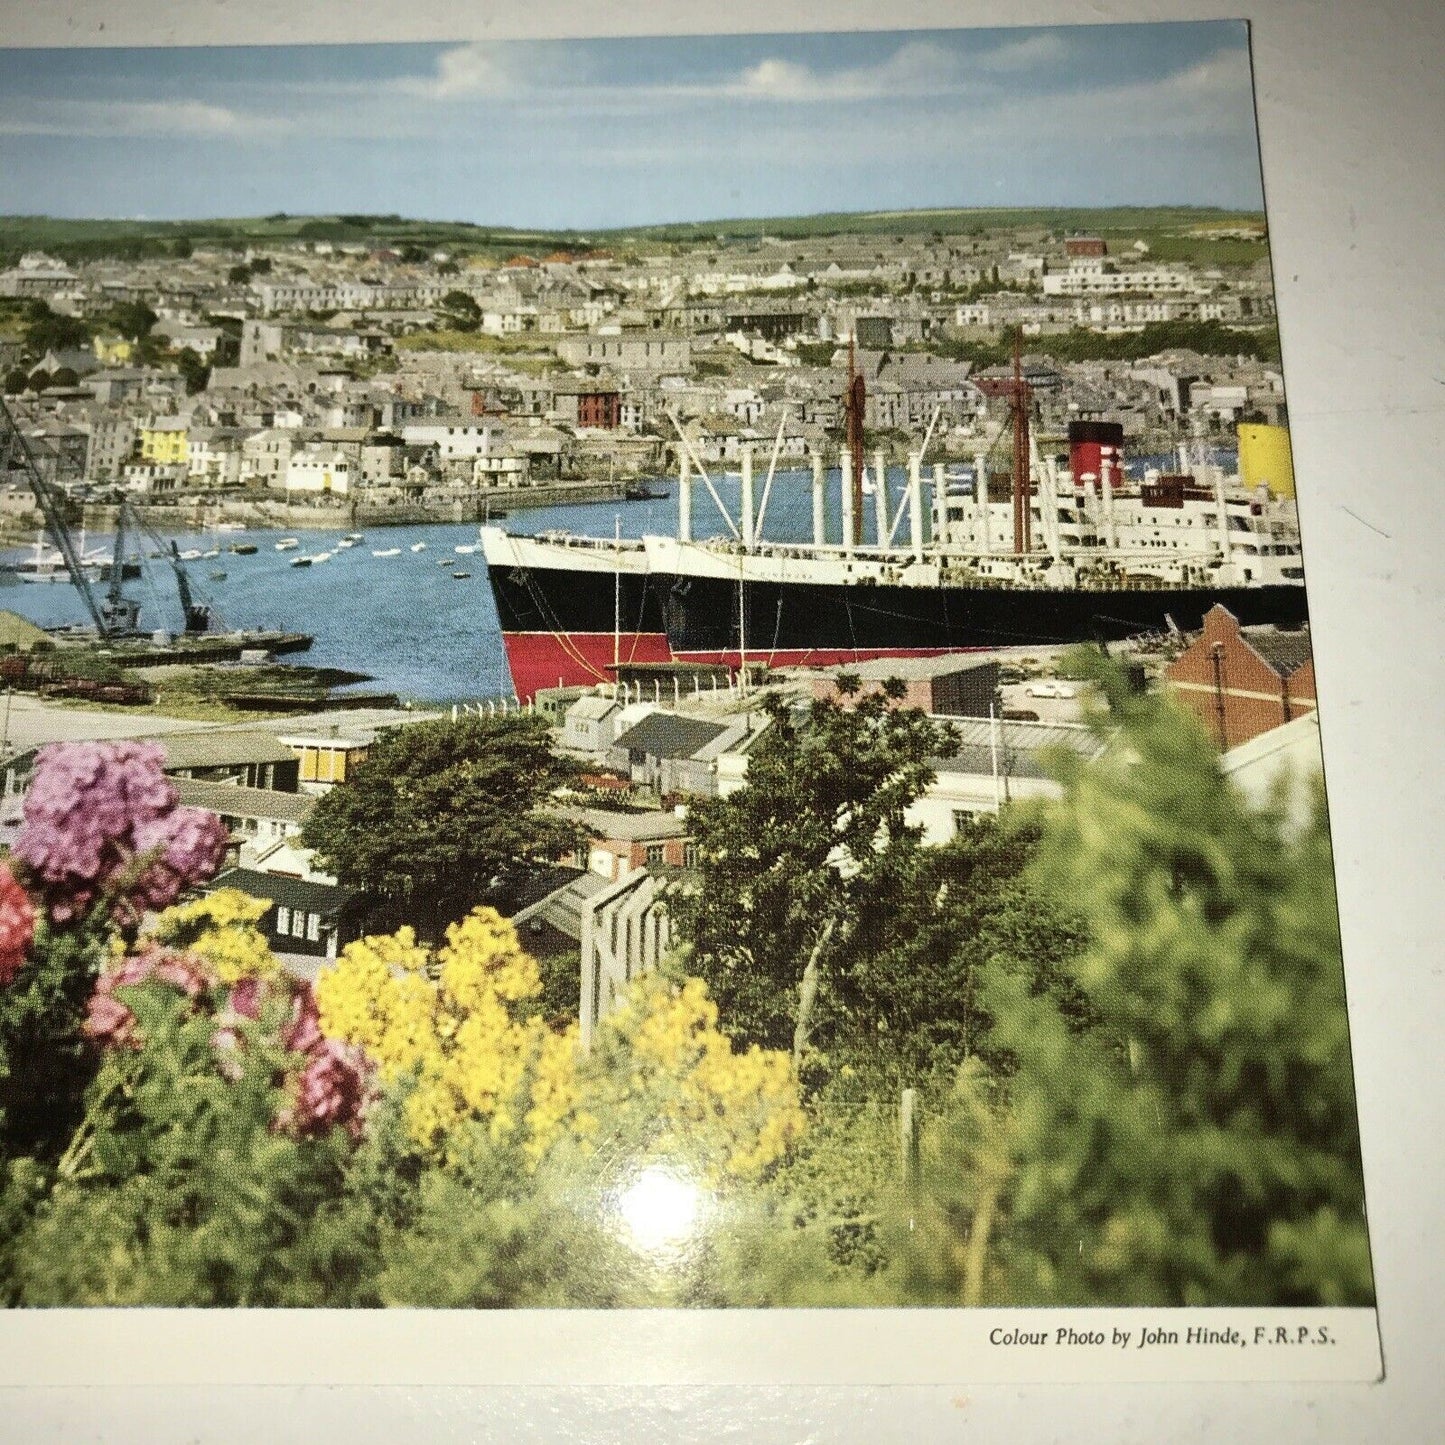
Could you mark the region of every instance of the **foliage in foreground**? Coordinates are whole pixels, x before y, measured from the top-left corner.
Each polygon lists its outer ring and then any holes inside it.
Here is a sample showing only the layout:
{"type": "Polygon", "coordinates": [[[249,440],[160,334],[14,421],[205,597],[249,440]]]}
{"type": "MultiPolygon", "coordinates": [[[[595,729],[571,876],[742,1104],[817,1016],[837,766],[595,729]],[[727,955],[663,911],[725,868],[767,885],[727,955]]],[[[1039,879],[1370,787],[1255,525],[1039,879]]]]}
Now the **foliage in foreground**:
{"type": "Polygon", "coordinates": [[[982,992],[1008,1066],[991,1071],[975,1063],[961,1070],[952,1106],[927,1141],[925,1247],[909,1250],[910,1297],[996,1304],[1367,1304],[1373,1298],[1328,823],[1319,786],[1307,824],[1292,830],[1281,793],[1272,807],[1253,812],[1225,777],[1197,722],[1172,706],[1129,696],[1116,673],[1102,672],[1124,743],[1097,764],[1066,768],[1067,795],[1049,818],[1036,871],[1039,886],[1081,912],[1089,939],[1073,965],[1093,1015],[1082,1029],[1013,973],[990,974],[982,992]]]}
{"type": "MultiPolygon", "coordinates": [[[[256,926],[261,906],[237,893],[176,901],[215,868],[221,837],[177,801],[152,752],[117,743],[43,755],[14,860],[0,875],[0,1291],[8,1304],[568,1306],[850,1304],[1362,1304],[1372,1298],[1328,837],[1322,802],[1300,827],[1282,806],[1252,811],[1226,780],[1202,733],[1164,705],[1128,698],[1106,672],[1119,742],[1100,762],[1067,769],[1064,801],[1023,820],[977,823],[946,849],[924,849],[902,818],[935,741],[914,719],[875,712],[776,733],[786,803],[745,797],[727,835],[744,841],[751,818],[781,849],[747,854],[730,946],[770,963],[780,1001],[738,988],[720,1004],[700,978],[642,979],[582,1054],[575,1030],[551,1020],[538,967],[496,913],[475,909],[432,951],[407,930],[353,944],[313,989],[282,974],[256,926]],[[823,918],[789,911],[773,858],[790,857],[842,938],[814,970],[815,1032],[798,1065],[749,1030],[794,1039],[823,918]],[[913,1085],[926,1103],[918,1179],[900,1183],[897,1092],[913,1085]],[[890,779],[875,813],[857,811],[854,772],[890,779]],[[845,884],[866,873],[898,907],[884,914],[845,884]],[[816,749],[806,770],[789,773],[786,749],[816,749]],[[837,871],[840,837],[855,868],[837,871]]],[[[717,933],[728,915],[714,879],[717,933]]]]}

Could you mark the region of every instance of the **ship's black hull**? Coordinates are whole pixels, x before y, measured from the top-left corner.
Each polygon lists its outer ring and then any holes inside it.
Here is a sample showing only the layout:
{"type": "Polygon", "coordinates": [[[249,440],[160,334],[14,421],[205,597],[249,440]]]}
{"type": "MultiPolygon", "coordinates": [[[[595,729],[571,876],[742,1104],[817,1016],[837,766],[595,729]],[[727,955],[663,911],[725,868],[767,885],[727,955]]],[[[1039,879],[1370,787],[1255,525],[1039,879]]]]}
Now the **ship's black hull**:
{"type": "Polygon", "coordinates": [[[747,583],[744,610],[739,607],[737,580],[692,577],[673,579],[666,596],[667,635],[674,654],[735,653],[743,643],[750,658],[766,659],[770,654],[920,652],[1062,644],[1091,640],[1116,640],[1173,626],[1186,631],[1200,628],[1204,614],[1216,603],[1226,606],[1245,626],[1264,622],[1294,627],[1308,620],[1304,587],[1292,584],[1207,588],[1059,590],[980,586],[927,588],[857,584],[747,583]]]}
{"type": "Polygon", "coordinates": [[[516,689],[524,698],[543,685],[605,681],[619,662],[679,659],[736,664],[745,655],[748,661],[826,666],[869,658],[1115,640],[1168,629],[1197,630],[1210,607],[1221,603],[1245,625],[1271,623],[1292,628],[1308,621],[1305,589],[1295,583],[1216,588],[1027,589],[984,585],[926,588],[851,583],[747,582],[742,608],[736,579],[497,565],[489,573],[516,689]]]}
{"type": "Polygon", "coordinates": [[[613,633],[615,628],[625,632],[663,633],[666,629],[662,599],[671,579],[645,573],[531,568],[489,564],[488,573],[503,633],[613,633]]]}

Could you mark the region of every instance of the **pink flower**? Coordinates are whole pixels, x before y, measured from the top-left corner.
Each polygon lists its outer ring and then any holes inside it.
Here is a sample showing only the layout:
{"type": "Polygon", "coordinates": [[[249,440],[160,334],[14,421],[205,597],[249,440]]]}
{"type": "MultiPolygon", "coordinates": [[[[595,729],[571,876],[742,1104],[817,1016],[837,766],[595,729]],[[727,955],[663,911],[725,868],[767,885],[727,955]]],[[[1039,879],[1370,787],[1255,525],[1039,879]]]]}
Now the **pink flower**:
{"type": "Polygon", "coordinates": [[[231,989],[228,1000],[228,1008],[235,1015],[255,1021],[259,1020],[263,990],[262,980],[252,977],[239,980],[231,989]]]}
{"type": "Polygon", "coordinates": [[[156,961],[150,975],[154,981],[168,985],[194,999],[207,988],[208,978],[192,960],[183,955],[163,955],[156,961]]]}
{"type": "Polygon", "coordinates": [[[190,956],[150,944],[136,954],[123,959],[117,968],[99,977],[89,1004],[85,1032],[96,1041],[106,1045],[123,1043],[140,1047],[134,1015],[129,1008],[115,997],[118,990],[154,983],[170,987],[194,1001],[209,988],[210,981],[199,962],[190,956]]]}
{"type": "Polygon", "coordinates": [[[7,986],[14,978],[25,961],[34,936],[35,910],[28,895],[7,867],[0,865],[0,987],[7,986]]]}
{"type": "Polygon", "coordinates": [[[135,1034],[136,1017],[130,1009],[108,994],[98,990],[89,1001],[87,1015],[82,1027],[86,1036],[105,1047],[139,1047],[139,1041],[135,1034]]]}
{"type": "Polygon", "coordinates": [[[359,1137],[366,1094],[365,1076],[359,1063],[345,1046],[335,1041],[326,1041],[314,1050],[297,1080],[295,1101],[286,1121],[299,1136],[318,1135],[338,1125],[347,1129],[354,1139],[359,1137]]]}
{"type": "Polygon", "coordinates": [[[324,1042],[313,991],[309,984],[303,983],[298,987],[293,1005],[292,1018],[282,1031],[281,1038],[285,1047],[293,1052],[308,1053],[324,1042]]]}

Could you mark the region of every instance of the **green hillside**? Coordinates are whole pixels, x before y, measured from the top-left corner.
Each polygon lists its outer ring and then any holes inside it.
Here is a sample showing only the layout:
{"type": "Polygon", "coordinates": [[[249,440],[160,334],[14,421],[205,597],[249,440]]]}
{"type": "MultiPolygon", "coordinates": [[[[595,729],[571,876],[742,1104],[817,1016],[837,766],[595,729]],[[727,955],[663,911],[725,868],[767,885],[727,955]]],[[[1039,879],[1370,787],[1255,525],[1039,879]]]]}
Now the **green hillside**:
{"type": "Polygon", "coordinates": [[[1244,265],[1267,254],[1262,214],[1182,207],[1141,208],[929,209],[762,218],[737,218],[591,231],[542,231],[380,215],[271,216],[167,221],[104,219],[75,220],[40,216],[0,216],[0,262],[11,264],[22,252],[41,249],[71,262],[110,256],[125,259],[187,255],[197,246],[233,249],[311,241],[351,242],[403,251],[445,249],[460,255],[505,256],[636,244],[690,245],[748,241],[765,237],[799,239],[862,234],[881,238],[984,237],[1000,231],[1036,233],[1039,238],[1079,232],[1098,233],[1116,249],[1142,239],[1158,259],[1244,265]],[[1220,239],[1193,234],[1211,228],[1260,228],[1258,240],[1220,239]]]}

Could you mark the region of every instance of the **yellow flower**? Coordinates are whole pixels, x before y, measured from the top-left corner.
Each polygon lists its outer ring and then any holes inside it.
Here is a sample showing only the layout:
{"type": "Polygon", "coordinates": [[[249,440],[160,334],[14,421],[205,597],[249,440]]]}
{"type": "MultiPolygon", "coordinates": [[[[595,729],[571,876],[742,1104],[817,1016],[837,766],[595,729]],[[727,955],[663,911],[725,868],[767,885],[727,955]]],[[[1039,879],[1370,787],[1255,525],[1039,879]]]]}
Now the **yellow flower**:
{"type": "Polygon", "coordinates": [[[445,1160],[464,1147],[467,1126],[480,1124],[493,1144],[517,1146],[532,1169],[563,1141],[587,1154],[607,1137],[645,1136],[653,1149],[686,1152],[709,1180],[756,1178],[786,1152],[805,1126],[798,1090],[787,1055],[754,1047],[738,1054],[718,1027],[718,1011],[701,980],[689,979],[676,988],[655,977],[640,979],[601,1029],[594,1054],[583,1056],[576,1025],[558,1033],[525,1007],[541,993],[540,970],[521,947],[511,923],[483,907],[448,929],[445,943],[433,961],[408,930],[355,942],[319,977],[315,990],[323,1032],[363,1048],[375,1059],[385,1083],[412,1080],[402,1113],[414,1143],[445,1160]]]}
{"type": "Polygon", "coordinates": [[[262,933],[255,925],[271,905],[235,889],[222,889],[189,903],[168,908],[158,916],[153,935],[159,942],[186,950],[207,962],[219,981],[232,984],[243,978],[274,978],[280,967],[262,933]]]}

